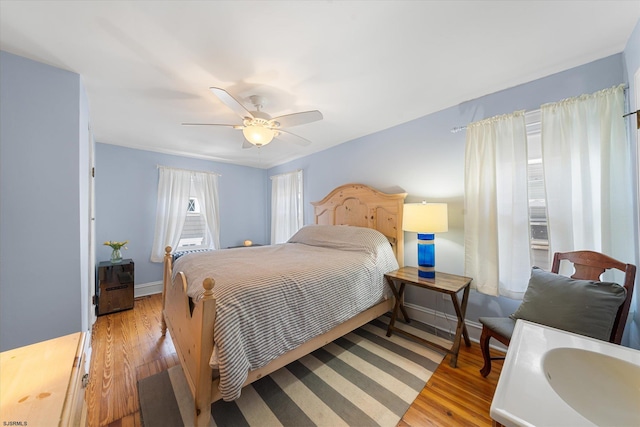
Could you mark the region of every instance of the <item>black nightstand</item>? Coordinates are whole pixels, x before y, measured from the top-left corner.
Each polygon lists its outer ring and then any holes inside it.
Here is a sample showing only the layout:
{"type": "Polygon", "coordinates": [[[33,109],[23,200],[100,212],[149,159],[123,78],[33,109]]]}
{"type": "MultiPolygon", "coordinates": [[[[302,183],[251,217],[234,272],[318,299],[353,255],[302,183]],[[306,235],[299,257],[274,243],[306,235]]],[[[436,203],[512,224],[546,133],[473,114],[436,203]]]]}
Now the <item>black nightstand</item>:
{"type": "Polygon", "coordinates": [[[114,264],[109,261],[100,262],[97,267],[96,278],[96,313],[98,316],[134,308],[134,262],[130,259],[123,259],[120,263],[114,264]]]}

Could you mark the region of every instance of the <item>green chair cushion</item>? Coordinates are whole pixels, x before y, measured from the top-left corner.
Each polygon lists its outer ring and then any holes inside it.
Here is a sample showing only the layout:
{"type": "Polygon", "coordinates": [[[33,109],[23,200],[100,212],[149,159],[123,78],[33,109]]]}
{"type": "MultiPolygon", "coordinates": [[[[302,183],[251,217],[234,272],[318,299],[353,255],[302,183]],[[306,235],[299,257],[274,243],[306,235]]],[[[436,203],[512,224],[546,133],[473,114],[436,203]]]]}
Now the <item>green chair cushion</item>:
{"type": "Polygon", "coordinates": [[[510,340],[514,330],[516,321],[509,317],[480,317],[479,319],[480,323],[486,326],[492,331],[493,331],[504,337],[508,338],[510,340]]]}
{"type": "Polygon", "coordinates": [[[626,299],[626,289],[615,283],[573,279],[533,267],[531,276],[527,290],[524,295],[522,304],[510,317],[515,320],[522,319],[605,341],[609,341],[618,308],[626,299]]]}

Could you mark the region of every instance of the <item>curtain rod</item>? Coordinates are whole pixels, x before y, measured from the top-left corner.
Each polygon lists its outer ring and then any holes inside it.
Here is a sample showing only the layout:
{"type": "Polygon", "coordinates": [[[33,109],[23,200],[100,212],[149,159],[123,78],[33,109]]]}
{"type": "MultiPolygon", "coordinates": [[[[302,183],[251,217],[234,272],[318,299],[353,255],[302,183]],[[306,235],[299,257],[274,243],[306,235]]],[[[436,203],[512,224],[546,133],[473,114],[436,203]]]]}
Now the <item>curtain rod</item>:
{"type": "MultiPolygon", "coordinates": [[[[466,130],[468,126],[464,126],[454,127],[449,131],[452,133],[457,133],[466,130]]],[[[624,84],[612,87],[615,88],[623,86],[623,92],[626,99],[628,96],[628,92],[629,86],[624,84]]],[[[542,110],[537,109],[525,112],[525,115],[538,113],[542,110]]],[[[640,110],[625,114],[623,118],[636,113],[640,110]]],[[[638,120],[638,127],[640,130],[640,114],[638,120]]],[[[568,99],[577,98],[577,97],[568,98],[568,99]]],[[[602,90],[607,90],[606,88],[602,90]]],[[[601,92],[598,91],[594,93],[601,92]]],[[[592,95],[594,94],[589,94],[592,95]]]]}
{"type": "Polygon", "coordinates": [[[625,118],[634,114],[636,114],[636,126],[639,131],[640,129],[640,110],[636,110],[638,111],[628,113],[623,115],[623,118],[625,118]]]}
{"type": "Polygon", "coordinates": [[[291,172],[288,172],[275,175],[271,176],[270,175],[270,179],[273,179],[282,176],[290,174],[297,172],[301,172],[303,170],[301,169],[297,169],[291,172]]]}
{"type": "MultiPolygon", "coordinates": [[[[541,112],[540,108],[535,110],[527,111],[525,113],[525,117],[529,116],[530,117],[532,116],[539,115],[541,112]]],[[[467,126],[462,126],[458,127],[455,127],[450,130],[451,133],[457,133],[463,131],[467,129],[467,126]]],[[[527,124],[525,125],[527,126],[531,126],[536,124],[540,122],[540,118],[538,117],[534,117],[534,121],[527,124]]]]}
{"type": "Polygon", "coordinates": [[[278,173],[280,174],[270,176],[269,179],[271,179],[276,178],[280,176],[287,175],[297,172],[302,172],[302,169],[297,169],[295,170],[290,172],[278,173]]]}
{"type": "Polygon", "coordinates": [[[203,171],[193,170],[189,169],[172,167],[158,164],[156,165],[157,169],[158,169],[162,168],[189,172],[196,173],[201,173],[210,174],[218,176],[223,176],[220,174],[215,172],[207,171],[203,171]]]}

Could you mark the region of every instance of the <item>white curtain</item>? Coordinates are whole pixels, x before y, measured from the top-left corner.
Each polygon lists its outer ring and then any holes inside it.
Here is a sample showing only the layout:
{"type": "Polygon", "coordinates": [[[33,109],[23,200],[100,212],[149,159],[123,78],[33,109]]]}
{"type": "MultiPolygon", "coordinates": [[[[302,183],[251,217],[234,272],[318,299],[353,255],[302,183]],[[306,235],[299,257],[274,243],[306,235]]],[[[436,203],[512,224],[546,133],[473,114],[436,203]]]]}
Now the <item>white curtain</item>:
{"type": "Polygon", "coordinates": [[[217,249],[220,247],[219,238],[219,221],[218,202],[219,198],[218,193],[218,175],[210,173],[198,172],[193,172],[192,177],[193,187],[196,197],[200,202],[200,211],[205,220],[207,235],[205,239],[209,249],[217,249]]]}
{"type": "Polygon", "coordinates": [[[186,210],[189,200],[191,185],[191,175],[190,171],[178,170],[160,167],[159,170],[159,179],[157,199],[156,222],[155,227],[154,240],[151,257],[151,262],[162,262],[165,252],[164,248],[167,246],[176,247],[179,241],[187,214],[186,210]]]}
{"type": "Polygon", "coordinates": [[[592,250],[604,253],[626,263],[633,263],[635,256],[633,237],[633,174],[631,152],[623,118],[624,110],[624,92],[623,85],[589,95],[585,95],[542,106],[542,147],[547,199],[550,253],[577,250],[592,250]]]}
{"type": "Polygon", "coordinates": [[[271,244],[284,243],[296,232],[303,226],[302,181],[302,170],[271,177],[272,183],[271,218],[271,244]]]}
{"type": "Polygon", "coordinates": [[[218,204],[217,176],[216,174],[163,167],[159,167],[159,176],[155,230],[151,258],[151,262],[162,262],[165,252],[165,247],[170,246],[175,249],[178,245],[185,222],[192,184],[200,203],[200,208],[207,224],[209,248],[219,248],[219,227],[218,204]]]}
{"type": "Polygon", "coordinates": [[[465,168],[465,274],[473,279],[473,285],[479,292],[495,296],[501,295],[520,300],[527,287],[531,269],[529,236],[527,172],[527,143],[524,110],[512,114],[495,117],[470,124],[466,132],[465,168]]]}

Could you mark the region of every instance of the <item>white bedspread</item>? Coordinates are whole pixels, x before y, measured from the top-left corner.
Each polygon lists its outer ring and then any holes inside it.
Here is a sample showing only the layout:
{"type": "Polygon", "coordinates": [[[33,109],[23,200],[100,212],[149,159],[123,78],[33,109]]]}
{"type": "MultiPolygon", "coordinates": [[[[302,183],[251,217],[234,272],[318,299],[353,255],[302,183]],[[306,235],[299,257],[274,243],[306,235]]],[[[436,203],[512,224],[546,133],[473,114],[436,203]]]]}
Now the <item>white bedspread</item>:
{"type": "Polygon", "coordinates": [[[312,225],[304,227],[285,244],[268,246],[230,249],[185,255],[176,261],[173,272],[183,271],[187,277],[189,295],[197,301],[204,291],[202,287],[203,280],[208,277],[215,279],[214,293],[216,300],[216,324],[213,338],[215,343],[211,364],[219,369],[221,394],[224,400],[234,400],[240,396],[241,388],[250,370],[256,369],[314,337],[323,333],[390,296],[384,283],[384,274],[399,267],[387,238],[377,231],[361,227],[312,225]]]}

